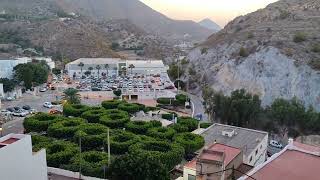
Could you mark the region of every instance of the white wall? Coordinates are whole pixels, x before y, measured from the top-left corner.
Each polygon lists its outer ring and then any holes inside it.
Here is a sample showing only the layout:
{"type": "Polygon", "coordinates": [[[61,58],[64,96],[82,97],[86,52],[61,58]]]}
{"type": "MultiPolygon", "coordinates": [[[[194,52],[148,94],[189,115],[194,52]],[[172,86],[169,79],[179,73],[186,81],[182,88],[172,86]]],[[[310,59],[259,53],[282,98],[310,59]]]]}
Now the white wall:
{"type": "Polygon", "coordinates": [[[256,146],[254,150],[252,150],[251,154],[249,156],[245,157],[244,158],[244,163],[245,163],[252,166],[256,166],[264,162],[265,161],[268,145],[268,135],[266,135],[262,141],[256,146]],[[258,151],[257,156],[255,153],[257,149],[258,151]],[[252,157],[252,161],[250,163],[250,157],[252,157]]]}
{"type": "Polygon", "coordinates": [[[188,176],[189,174],[195,176],[196,176],[196,171],[194,170],[190,170],[192,169],[186,168],[184,166],[183,173],[183,180],[188,180],[188,176]]]}

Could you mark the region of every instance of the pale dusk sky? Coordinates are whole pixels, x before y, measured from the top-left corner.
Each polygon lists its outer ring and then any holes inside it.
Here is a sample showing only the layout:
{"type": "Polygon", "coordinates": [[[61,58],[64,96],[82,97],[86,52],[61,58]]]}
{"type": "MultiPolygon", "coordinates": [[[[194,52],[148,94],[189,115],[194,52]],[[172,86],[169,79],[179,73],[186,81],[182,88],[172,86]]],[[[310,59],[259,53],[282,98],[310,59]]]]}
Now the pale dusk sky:
{"type": "Polygon", "coordinates": [[[218,24],[223,27],[228,22],[234,18],[240,15],[244,15],[248,13],[253,12],[259,9],[263,8],[269,4],[278,1],[276,0],[139,0],[141,1],[155,10],[173,19],[184,20],[190,20],[199,21],[205,18],[210,18],[218,24]]]}

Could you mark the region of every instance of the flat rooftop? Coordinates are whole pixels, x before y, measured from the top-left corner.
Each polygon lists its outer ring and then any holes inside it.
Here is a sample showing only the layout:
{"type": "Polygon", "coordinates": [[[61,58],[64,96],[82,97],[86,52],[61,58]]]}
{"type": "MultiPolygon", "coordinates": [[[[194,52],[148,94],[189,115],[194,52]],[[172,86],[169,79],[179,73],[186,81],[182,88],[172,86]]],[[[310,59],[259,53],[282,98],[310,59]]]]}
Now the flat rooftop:
{"type": "Polygon", "coordinates": [[[69,65],[73,64],[77,64],[78,65],[81,61],[84,64],[115,64],[120,62],[122,60],[119,58],[82,58],[78,59],[67,64],[69,65]]]}
{"type": "Polygon", "coordinates": [[[9,146],[9,145],[14,143],[25,137],[26,137],[26,135],[20,134],[9,134],[5,136],[0,138],[0,149],[4,147],[9,146]]]}
{"type": "Polygon", "coordinates": [[[244,154],[244,155],[249,156],[249,155],[268,134],[267,132],[250,129],[232,126],[227,125],[219,124],[216,123],[211,126],[202,132],[200,135],[204,137],[206,146],[210,146],[211,144],[218,143],[222,144],[241,149],[244,154]],[[226,136],[221,133],[224,131],[229,132],[233,130],[235,134],[231,137],[226,136]]]}

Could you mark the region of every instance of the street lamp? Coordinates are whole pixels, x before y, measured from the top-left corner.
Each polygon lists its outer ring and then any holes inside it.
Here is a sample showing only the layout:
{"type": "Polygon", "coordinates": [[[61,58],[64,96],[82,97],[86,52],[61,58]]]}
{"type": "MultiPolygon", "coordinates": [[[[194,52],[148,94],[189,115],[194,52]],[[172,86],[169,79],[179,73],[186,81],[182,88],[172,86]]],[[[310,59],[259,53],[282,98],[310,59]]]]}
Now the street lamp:
{"type": "Polygon", "coordinates": [[[3,129],[1,126],[0,131],[0,137],[2,137],[2,133],[3,129]]]}

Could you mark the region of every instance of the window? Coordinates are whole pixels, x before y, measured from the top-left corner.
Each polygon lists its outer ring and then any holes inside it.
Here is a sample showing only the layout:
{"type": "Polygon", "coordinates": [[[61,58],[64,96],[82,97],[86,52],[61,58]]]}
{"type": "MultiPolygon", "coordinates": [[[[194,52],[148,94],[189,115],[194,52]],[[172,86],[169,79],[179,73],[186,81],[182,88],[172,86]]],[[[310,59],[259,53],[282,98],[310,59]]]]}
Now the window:
{"type": "Polygon", "coordinates": [[[249,164],[252,160],[253,159],[251,155],[249,162],[249,164]]]}
{"type": "Polygon", "coordinates": [[[258,148],[255,152],[255,155],[259,154],[258,153],[258,148]]]}
{"type": "Polygon", "coordinates": [[[188,180],[196,180],[196,176],[188,174],[188,180]]]}
{"type": "Polygon", "coordinates": [[[261,144],[260,149],[262,149],[262,145],[261,144]]]}

